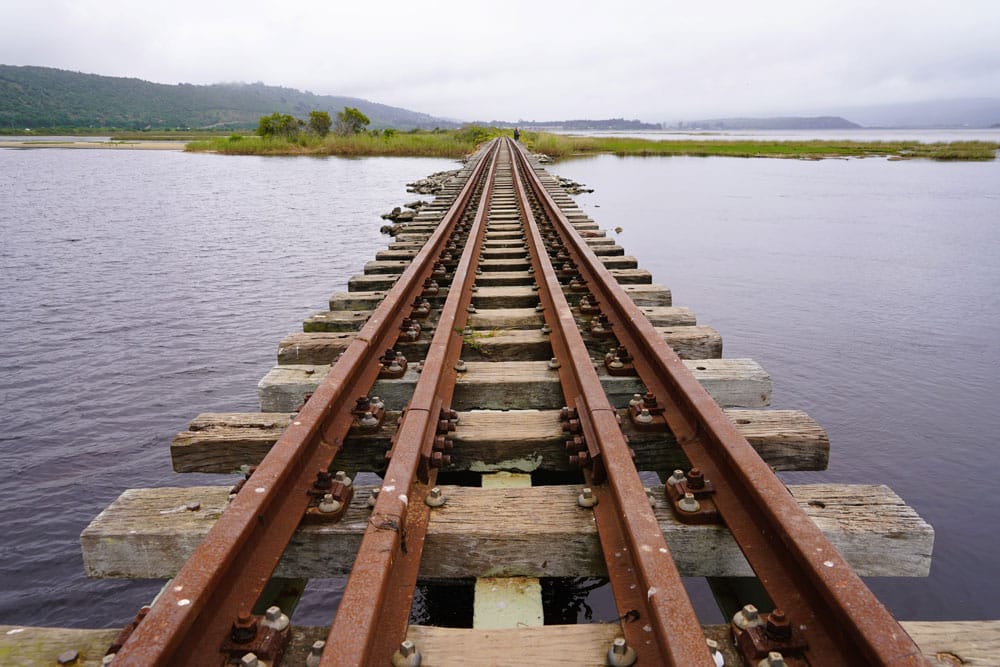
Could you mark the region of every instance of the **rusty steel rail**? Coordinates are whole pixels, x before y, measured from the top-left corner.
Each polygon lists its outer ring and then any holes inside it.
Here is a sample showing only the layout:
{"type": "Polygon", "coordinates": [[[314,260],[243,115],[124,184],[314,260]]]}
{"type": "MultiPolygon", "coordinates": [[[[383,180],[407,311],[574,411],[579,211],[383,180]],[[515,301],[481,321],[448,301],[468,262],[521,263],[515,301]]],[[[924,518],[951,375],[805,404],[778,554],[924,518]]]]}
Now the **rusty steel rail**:
{"type": "Polygon", "coordinates": [[[926,665],[917,646],[793,499],[780,480],[751,447],[596,256],[549,195],[524,154],[519,149],[518,156],[541,208],[556,228],[577,269],[608,320],[620,344],[625,347],[640,378],[664,409],[664,418],[691,463],[716,485],[713,502],[768,594],[806,644],[803,652],[810,665],[926,665]]]}
{"type": "MultiPolygon", "coordinates": [[[[433,454],[437,437],[442,447],[452,419],[450,404],[457,376],[455,366],[460,357],[463,341],[462,331],[468,317],[479,254],[486,229],[486,222],[499,155],[494,151],[473,222],[423,365],[421,375],[395,435],[390,462],[324,648],[320,664],[325,667],[344,667],[348,665],[389,665],[394,653],[404,639],[429,518],[428,496],[436,479],[437,465],[433,454]]],[[[438,461],[447,455],[439,454],[438,461]]]]}
{"type": "Polygon", "coordinates": [[[260,620],[252,615],[253,608],[308,507],[317,471],[325,473],[341,448],[352,421],[350,412],[357,396],[367,395],[379,372],[378,356],[395,342],[401,322],[411,309],[410,302],[421,294],[423,284],[471,198],[476,183],[484,176],[487,160],[484,155],[448,213],[331,370],[329,374],[246,483],[117,654],[114,664],[146,667],[152,665],[222,665],[225,657],[220,648],[233,633],[260,633],[260,620]]]}
{"type": "MultiPolygon", "coordinates": [[[[524,217],[531,259],[555,358],[559,361],[559,375],[567,405],[566,419],[579,422],[578,436],[570,429],[570,445],[579,446],[576,456],[597,502],[593,509],[604,556],[620,617],[625,638],[645,664],[684,666],[715,665],[702,630],[639,477],[615,409],[608,400],[547,251],[520,173],[525,169],[514,163],[514,182],[524,217]]],[[[517,150],[512,142],[505,140],[512,152],[517,150]]]]}

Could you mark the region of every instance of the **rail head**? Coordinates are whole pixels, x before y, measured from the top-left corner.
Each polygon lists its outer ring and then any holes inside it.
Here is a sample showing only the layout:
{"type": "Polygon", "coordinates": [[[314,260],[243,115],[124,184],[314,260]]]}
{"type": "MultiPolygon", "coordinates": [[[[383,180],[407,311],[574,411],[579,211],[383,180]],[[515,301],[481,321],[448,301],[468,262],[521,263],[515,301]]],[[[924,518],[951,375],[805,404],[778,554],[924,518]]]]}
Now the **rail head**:
{"type": "Polygon", "coordinates": [[[261,626],[251,612],[305,513],[317,471],[327,471],[352,424],[350,412],[357,396],[367,395],[379,372],[378,357],[397,339],[399,326],[432,268],[472,194],[475,183],[485,170],[484,156],[498,147],[494,145],[483,151],[471,176],[440,224],[391,289],[327,376],[222,515],[118,652],[115,665],[221,665],[227,659],[222,650],[230,635],[251,628],[258,634],[261,626]]]}
{"type": "Polygon", "coordinates": [[[772,470],[766,465],[613,277],[547,192],[522,147],[518,146],[520,161],[542,209],[551,219],[585,282],[613,327],[619,342],[627,348],[640,379],[665,408],[665,421],[693,465],[716,483],[719,511],[773,601],[800,625],[810,644],[810,664],[858,664],[925,665],[917,646],[795,502],[772,470]]]}

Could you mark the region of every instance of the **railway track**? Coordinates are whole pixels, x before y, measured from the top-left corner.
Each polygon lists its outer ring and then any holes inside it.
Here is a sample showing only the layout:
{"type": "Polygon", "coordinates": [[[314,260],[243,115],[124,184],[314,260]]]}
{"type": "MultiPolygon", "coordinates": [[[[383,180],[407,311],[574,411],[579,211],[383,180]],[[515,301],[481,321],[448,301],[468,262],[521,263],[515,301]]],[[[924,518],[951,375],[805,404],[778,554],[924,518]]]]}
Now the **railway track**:
{"type": "MultiPolygon", "coordinates": [[[[300,664],[281,660],[308,649],[310,665],[421,665],[421,638],[433,645],[433,632],[408,626],[417,577],[508,576],[524,577],[605,575],[610,581],[620,622],[605,625],[598,663],[653,665],[780,664],[797,665],[926,665],[918,646],[875,597],[785,486],[747,438],[748,432],[711,383],[722,344],[684,309],[673,308],[663,290],[643,283],[634,264],[586,221],[572,219],[560,208],[552,181],[513,141],[494,140],[469,162],[439,221],[418,237],[401,236],[354,284],[349,308],[313,317],[305,333],[284,341],[278,355],[297,378],[262,382],[262,399],[274,411],[253,425],[227,424],[266,434],[246,462],[254,464],[193,552],[148,610],[113,645],[114,665],[300,664]],[[518,470],[542,445],[555,439],[565,452],[561,460],[533,461],[534,469],[550,468],[563,483],[531,489],[597,533],[596,548],[552,537],[551,558],[485,547],[480,537],[497,517],[488,504],[469,511],[463,487],[437,483],[451,471],[518,470]],[[744,606],[734,618],[731,636],[708,642],[681,579],[691,574],[665,540],[665,520],[681,531],[728,532],[767,595],[761,613],[744,606]],[[321,539],[341,539],[346,555],[320,554],[306,570],[313,576],[350,576],[326,636],[297,634],[276,602],[304,530],[321,539]],[[435,545],[432,526],[460,514],[468,551],[448,554],[435,545]],[[377,470],[383,479],[375,494],[355,487],[351,474],[377,470]],[[650,491],[638,470],[660,470],[666,483],[650,491]],[[590,550],[560,570],[561,551],[590,550]],[[493,371],[507,376],[506,390],[482,379],[493,371]],[[491,563],[485,568],[462,563],[480,557],[491,563]]],[[[467,665],[491,662],[488,642],[469,649],[467,665]]],[[[525,506],[522,526],[549,515],[525,506]]],[[[175,440],[175,465],[191,452],[175,440]]],[[[220,470],[233,468],[233,458],[221,454],[220,470]]],[[[743,392],[761,392],[750,377],[743,392]]]]}

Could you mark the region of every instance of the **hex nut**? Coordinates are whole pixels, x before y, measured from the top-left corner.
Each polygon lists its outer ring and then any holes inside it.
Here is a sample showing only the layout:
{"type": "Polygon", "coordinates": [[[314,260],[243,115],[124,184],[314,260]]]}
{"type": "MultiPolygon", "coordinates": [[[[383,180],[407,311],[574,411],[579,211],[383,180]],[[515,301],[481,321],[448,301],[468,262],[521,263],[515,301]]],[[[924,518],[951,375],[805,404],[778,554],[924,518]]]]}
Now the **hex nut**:
{"type": "Polygon", "coordinates": [[[279,606],[273,605],[266,610],[264,624],[265,626],[280,632],[289,627],[290,623],[289,617],[283,613],[279,606]]]}
{"type": "Polygon", "coordinates": [[[773,651],[768,653],[767,657],[763,659],[758,663],[758,667],[786,667],[787,664],[784,659],[782,653],[775,651],[773,651]]]}
{"type": "Polygon", "coordinates": [[[585,508],[591,508],[598,504],[598,500],[591,488],[587,487],[582,490],[582,492],[578,495],[577,502],[578,506],[585,508]]]}
{"type": "Polygon", "coordinates": [[[447,499],[439,487],[433,487],[425,498],[425,504],[430,507],[434,508],[443,506],[446,502],[447,499]]]}
{"type": "Polygon", "coordinates": [[[700,504],[691,493],[685,493],[684,497],[677,502],[677,506],[681,511],[691,513],[698,512],[700,509],[700,504]]]}
{"type": "Polygon", "coordinates": [[[607,664],[611,667],[629,667],[635,663],[637,659],[636,651],[630,646],[629,646],[624,638],[620,637],[613,640],[612,644],[607,653],[607,664]]]}
{"type": "Polygon", "coordinates": [[[321,640],[317,640],[312,645],[305,662],[306,667],[319,667],[325,646],[325,641],[321,640]]]}
{"type": "Polygon", "coordinates": [[[758,609],[753,604],[747,604],[739,611],[735,613],[732,619],[732,623],[734,627],[740,630],[744,630],[750,627],[755,627],[763,624],[763,620],[760,616],[758,609]]]}
{"type": "Polygon", "coordinates": [[[419,667],[421,663],[422,658],[414,643],[410,640],[405,640],[400,644],[400,648],[392,655],[391,663],[393,667],[419,667]]]}

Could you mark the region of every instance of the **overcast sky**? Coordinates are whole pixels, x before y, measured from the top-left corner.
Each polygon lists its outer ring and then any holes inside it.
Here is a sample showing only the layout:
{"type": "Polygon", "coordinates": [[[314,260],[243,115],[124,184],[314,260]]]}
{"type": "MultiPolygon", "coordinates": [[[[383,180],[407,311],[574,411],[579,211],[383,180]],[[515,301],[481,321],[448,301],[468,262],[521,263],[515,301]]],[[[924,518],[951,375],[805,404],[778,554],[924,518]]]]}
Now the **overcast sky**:
{"type": "Polygon", "coordinates": [[[529,120],[623,117],[655,122],[721,116],[799,113],[840,107],[954,97],[1000,97],[1000,0],[800,0],[556,2],[540,0],[502,2],[389,0],[316,2],[181,0],[0,0],[0,64],[47,66],[103,75],[136,77],[162,83],[264,82],[328,94],[347,95],[461,120],[529,120]]]}

